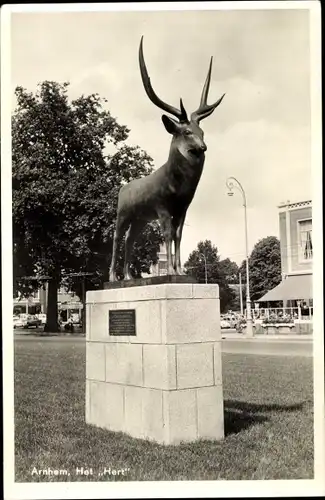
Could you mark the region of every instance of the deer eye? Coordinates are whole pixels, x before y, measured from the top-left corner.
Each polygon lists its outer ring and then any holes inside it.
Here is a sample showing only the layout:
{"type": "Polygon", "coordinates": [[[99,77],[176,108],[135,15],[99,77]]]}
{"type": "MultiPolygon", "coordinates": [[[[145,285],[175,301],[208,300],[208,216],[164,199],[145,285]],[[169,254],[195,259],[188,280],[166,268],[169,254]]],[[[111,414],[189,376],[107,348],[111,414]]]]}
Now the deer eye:
{"type": "Polygon", "coordinates": [[[184,134],[186,135],[190,135],[193,133],[189,130],[185,130],[184,134]]]}

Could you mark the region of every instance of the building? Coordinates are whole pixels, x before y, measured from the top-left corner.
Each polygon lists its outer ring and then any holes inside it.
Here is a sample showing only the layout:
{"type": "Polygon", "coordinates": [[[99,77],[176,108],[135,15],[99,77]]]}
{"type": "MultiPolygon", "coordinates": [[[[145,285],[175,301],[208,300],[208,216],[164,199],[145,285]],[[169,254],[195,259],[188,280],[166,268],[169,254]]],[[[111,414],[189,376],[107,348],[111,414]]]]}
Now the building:
{"type": "Polygon", "coordinates": [[[13,310],[14,314],[18,314],[23,313],[31,314],[46,313],[46,292],[45,287],[41,287],[41,288],[37,290],[27,298],[19,296],[14,298],[13,303],[13,310]]]}
{"type": "MultiPolygon", "coordinates": [[[[41,288],[36,291],[27,298],[19,297],[14,298],[13,305],[13,310],[14,314],[26,313],[29,314],[47,313],[47,282],[41,288]]],[[[73,292],[69,292],[62,286],[58,291],[58,310],[62,321],[66,321],[72,314],[78,314],[80,318],[83,307],[83,305],[78,296],[76,296],[73,292]]]]}
{"type": "Polygon", "coordinates": [[[72,316],[76,315],[80,318],[82,317],[82,313],[83,305],[78,296],[74,292],[68,291],[63,287],[61,287],[58,292],[58,310],[60,317],[61,321],[65,322],[72,316]]]}
{"type": "MultiPolygon", "coordinates": [[[[156,264],[152,264],[150,268],[150,273],[144,273],[143,272],[142,277],[147,278],[147,277],[158,276],[167,275],[167,254],[166,247],[165,243],[164,243],[160,245],[160,249],[158,253],[158,261],[156,264]]],[[[183,271],[185,271],[185,267],[182,267],[183,271]]],[[[174,258],[174,253],[172,257],[174,258]]]]}
{"type": "Polygon", "coordinates": [[[313,299],[312,281],[313,271],[312,219],[312,203],[311,200],[294,203],[287,202],[279,206],[279,221],[280,237],[282,280],[280,284],[260,298],[258,302],[269,302],[283,301],[283,307],[296,307],[300,309],[301,302],[306,302],[312,315],[313,299]]]}
{"type": "Polygon", "coordinates": [[[160,249],[158,253],[158,260],[157,264],[152,264],[150,270],[150,275],[148,276],[156,276],[167,275],[167,256],[166,247],[164,243],[160,245],[160,249]]]}
{"type": "Polygon", "coordinates": [[[150,267],[150,272],[148,273],[143,273],[142,276],[144,278],[155,276],[158,276],[167,275],[167,256],[166,247],[164,243],[159,246],[161,247],[160,248],[158,254],[158,261],[156,264],[152,264],[150,267]]]}

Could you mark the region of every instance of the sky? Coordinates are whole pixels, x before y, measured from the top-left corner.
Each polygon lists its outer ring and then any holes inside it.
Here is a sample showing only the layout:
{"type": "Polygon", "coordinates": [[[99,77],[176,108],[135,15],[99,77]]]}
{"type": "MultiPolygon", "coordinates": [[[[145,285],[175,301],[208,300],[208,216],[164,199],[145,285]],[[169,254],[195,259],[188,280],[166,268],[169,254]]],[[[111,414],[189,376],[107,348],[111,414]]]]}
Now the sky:
{"type": "Polygon", "coordinates": [[[161,120],[162,111],[150,102],[143,88],[138,63],[139,38],[144,35],[144,55],[153,87],[161,99],[177,107],[181,96],[188,114],[197,109],[210,60],[214,56],[208,103],[214,102],[225,92],[225,98],[212,115],[200,122],[208,148],[203,173],[193,201],[188,210],[183,235],[181,252],[183,263],[200,240],[208,239],[217,246],[222,258],[228,257],[240,264],[245,257],[244,212],[240,192],[228,198],[226,183],[228,177],[233,176],[240,181],[246,192],[247,204],[249,251],[262,238],[272,235],[279,237],[278,206],[281,202],[309,200],[312,196],[311,174],[310,81],[309,14],[307,10],[229,10],[154,12],[94,12],[16,13],[12,14],[11,39],[12,102],[14,107],[14,89],[18,85],[35,92],[38,83],[47,80],[70,83],[70,98],[97,92],[108,100],[107,107],[120,124],[127,125],[131,130],[127,143],[138,145],[152,157],[156,169],[167,160],[171,137],[165,130],[161,120]]]}

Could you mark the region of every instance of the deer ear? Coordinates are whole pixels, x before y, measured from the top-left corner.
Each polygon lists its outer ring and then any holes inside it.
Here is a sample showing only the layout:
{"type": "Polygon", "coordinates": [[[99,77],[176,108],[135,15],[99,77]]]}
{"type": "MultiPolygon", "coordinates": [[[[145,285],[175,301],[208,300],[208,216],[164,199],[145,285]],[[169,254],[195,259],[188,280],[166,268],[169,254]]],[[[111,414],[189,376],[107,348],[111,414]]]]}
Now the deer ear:
{"type": "Polygon", "coordinates": [[[168,133],[174,135],[178,130],[179,123],[175,120],[171,118],[166,115],[162,115],[162,120],[165,127],[168,133]]]}

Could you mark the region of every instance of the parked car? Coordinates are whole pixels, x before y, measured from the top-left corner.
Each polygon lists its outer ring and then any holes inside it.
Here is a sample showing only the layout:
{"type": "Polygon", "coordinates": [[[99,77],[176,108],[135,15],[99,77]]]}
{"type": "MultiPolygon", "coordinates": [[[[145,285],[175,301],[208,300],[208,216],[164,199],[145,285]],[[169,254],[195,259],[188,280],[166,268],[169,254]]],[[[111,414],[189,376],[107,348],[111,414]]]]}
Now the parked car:
{"type": "Polygon", "coordinates": [[[231,328],[231,326],[230,322],[224,319],[221,319],[220,324],[221,328],[224,329],[231,328]]]}
{"type": "Polygon", "coordinates": [[[28,315],[26,323],[24,327],[25,328],[36,328],[42,325],[41,320],[36,317],[37,316],[32,315],[28,315]]]}
{"type": "Polygon", "coordinates": [[[14,315],[16,316],[13,316],[13,327],[14,329],[19,328],[23,328],[25,324],[25,323],[18,315],[14,315]]]}
{"type": "Polygon", "coordinates": [[[22,323],[22,327],[25,328],[27,323],[28,317],[29,315],[25,313],[20,313],[19,316],[20,320],[22,323]]]}
{"type": "Polygon", "coordinates": [[[42,325],[45,325],[47,317],[46,314],[42,313],[41,313],[37,315],[37,317],[41,322],[42,325]]]}

